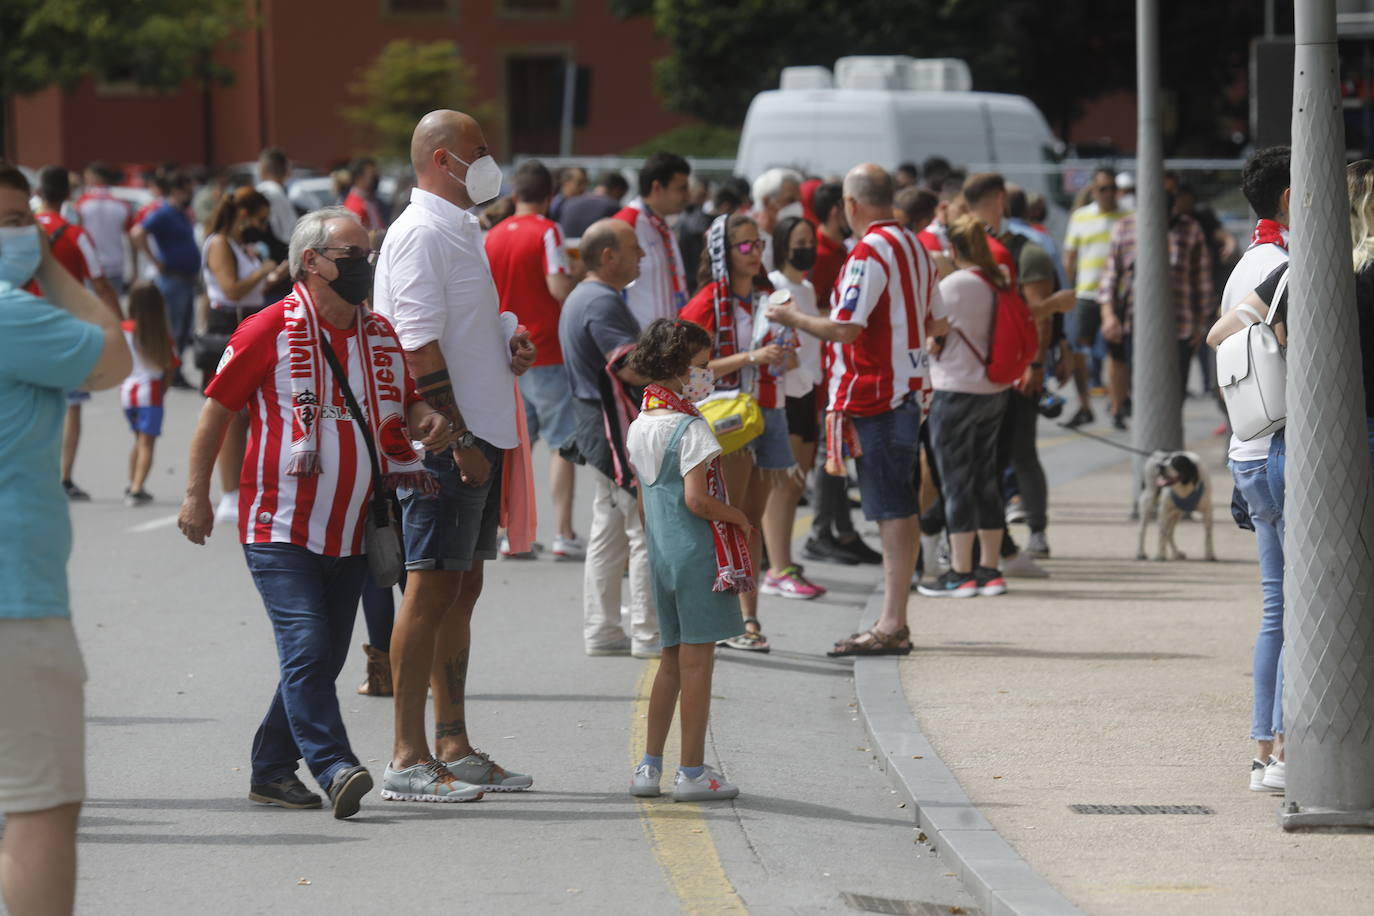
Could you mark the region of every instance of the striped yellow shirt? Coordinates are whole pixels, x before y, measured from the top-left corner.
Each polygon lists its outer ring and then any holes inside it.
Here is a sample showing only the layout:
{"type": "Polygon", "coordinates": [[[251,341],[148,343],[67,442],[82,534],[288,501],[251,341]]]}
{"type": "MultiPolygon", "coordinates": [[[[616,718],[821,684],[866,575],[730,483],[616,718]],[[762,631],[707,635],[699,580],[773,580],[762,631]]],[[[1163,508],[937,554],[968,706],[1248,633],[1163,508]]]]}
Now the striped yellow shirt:
{"type": "Polygon", "coordinates": [[[1078,298],[1096,298],[1101,273],[1106,264],[1113,226],[1127,211],[1117,210],[1103,214],[1095,201],[1071,213],[1064,249],[1077,253],[1075,287],[1078,298]]]}

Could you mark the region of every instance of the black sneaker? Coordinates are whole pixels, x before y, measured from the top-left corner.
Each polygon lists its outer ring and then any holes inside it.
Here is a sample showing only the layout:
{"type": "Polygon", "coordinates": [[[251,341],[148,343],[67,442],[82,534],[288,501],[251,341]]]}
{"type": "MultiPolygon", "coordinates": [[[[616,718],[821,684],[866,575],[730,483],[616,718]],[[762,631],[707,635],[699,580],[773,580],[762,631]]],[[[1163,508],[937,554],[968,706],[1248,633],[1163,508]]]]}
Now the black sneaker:
{"type": "Polygon", "coordinates": [[[154,501],[154,497],[144,490],[135,492],[126,488],[124,498],[124,504],[128,507],[138,507],[150,504],[154,501]]]}
{"type": "Polygon", "coordinates": [[[852,559],[857,564],[882,565],[882,555],[870,547],[856,534],[850,534],[847,539],[843,537],[837,538],[835,542],[837,550],[852,559]]]}
{"type": "Polygon", "coordinates": [[[69,501],[76,502],[83,502],[90,501],[90,495],[69,479],[62,481],[62,485],[69,501]]]}
{"type": "Polygon", "coordinates": [[[963,598],[973,597],[979,595],[979,587],[973,573],[958,573],[951,569],[943,574],[931,584],[922,583],[917,586],[918,592],[923,596],[935,598],[942,598],[946,597],[963,598]]]}
{"type": "Polygon", "coordinates": [[[1071,429],[1076,429],[1082,426],[1093,423],[1095,418],[1093,412],[1087,408],[1081,408],[1067,421],[1063,424],[1064,428],[1071,429]]]}
{"type": "Polygon", "coordinates": [[[806,540],[802,550],[803,557],[808,560],[813,561],[838,563],[844,565],[857,565],[860,560],[841,550],[839,545],[831,535],[814,535],[806,540]]]}
{"type": "Polygon", "coordinates": [[[373,779],[366,768],[359,765],[339,770],[331,783],[328,793],[333,805],[333,814],[336,819],[343,819],[351,816],[359,810],[361,798],[374,787],[373,779]]]}
{"type": "Polygon", "coordinates": [[[290,809],[314,809],[322,807],[322,798],[308,789],[297,776],[293,775],[273,783],[250,785],[249,799],[260,804],[277,806],[290,809]]]}

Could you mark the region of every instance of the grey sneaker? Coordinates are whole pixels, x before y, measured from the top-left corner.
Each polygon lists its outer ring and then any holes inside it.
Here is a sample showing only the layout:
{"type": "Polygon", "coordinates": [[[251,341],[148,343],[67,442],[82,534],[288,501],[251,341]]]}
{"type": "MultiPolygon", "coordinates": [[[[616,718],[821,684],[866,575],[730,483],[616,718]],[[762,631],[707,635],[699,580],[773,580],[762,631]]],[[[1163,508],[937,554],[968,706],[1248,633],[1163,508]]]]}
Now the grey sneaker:
{"type": "Polygon", "coordinates": [[[662,774],[661,770],[648,764],[641,764],[635,768],[630,785],[630,795],[637,797],[657,797],[661,795],[660,783],[662,774]]]}
{"type": "Polygon", "coordinates": [[[674,802],[699,801],[728,800],[738,796],[740,790],[709,766],[704,766],[702,774],[696,779],[689,778],[679,769],[676,776],[673,798],[674,802]]]}
{"type": "Polygon", "coordinates": [[[1051,554],[1046,535],[1044,531],[1039,531],[1030,533],[1025,549],[1025,552],[1034,559],[1048,559],[1051,554]]]}
{"type": "Polygon", "coordinates": [[[490,756],[474,748],[473,753],[459,760],[445,764],[458,779],[478,787],[484,791],[503,792],[522,791],[532,787],[532,777],[508,771],[493,762],[490,756]]]}
{"type": "Polygon", "coordinates": [[[483,790],[479,787],[459,780],[437,760],[432,760],[395,771],[389,764],[385,769],[381,793],[384,799],[398,801],[441,802],[447,803],[476,801],[482,798],[483,790]]]}
{"type": "Polygon", "coordinates": [[[630,655],[632,648],[631,638],[622,632],[620,637],[610,642],[598,645],[586,645],[585,650],[586,655],[594,657],[619,656],[630,655]]]}

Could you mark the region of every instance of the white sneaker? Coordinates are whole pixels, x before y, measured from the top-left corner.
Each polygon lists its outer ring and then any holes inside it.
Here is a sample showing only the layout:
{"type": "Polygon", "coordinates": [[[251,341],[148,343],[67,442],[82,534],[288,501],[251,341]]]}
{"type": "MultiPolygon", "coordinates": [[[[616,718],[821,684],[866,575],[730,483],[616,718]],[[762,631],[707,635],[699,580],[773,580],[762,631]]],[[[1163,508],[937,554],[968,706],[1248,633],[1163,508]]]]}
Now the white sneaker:
{"type": "Polygon", "coordinates": [[[239,512],[239,495],[237,490],[223,493],[215,513],[215,524],[237,524],[239,512]]]}
{"type": "Polygon", "coordinates": [[[580,561],[585,559],[586,545],[583,540],[575,536],[571,538],[565,538],[561,536],[555,536],[553,540],[552,551],[555,560],[566,561],[580,561]]]}
{"type": "Polygon", "coordinates": [[[1023,549],[1013,557],[1004,559],[1000,567],[1004,575],[1017,578],[1048,578],[1050,574],[1030,557],[1023,549]]]}
{"type": "Polygon", "coordinates": [[[517,559],[528,560],[537,559],[538,553],[542,550],[542,546],[537,542],[532,542],[530,551],[521,552],[514,552],[511,548],[508,536],[502,536],[499,546],[499,554],[504,559],[517,559]]]}
{"type": "Polygon", "coordinates": [[[632,775],[630,786],[630,795],[637,797],[657,797],[661,795],[660,783],[661,779],[661,770],[643,763],[636,767],[632,775]]]}
{"type": "Polygon", "coordinates": [[[643,644],[638,642],[632,641],[630,652],[631,656],[638,659],[657,659],[662,657],[662,649],[660,644],[657,640],[651,643],[643,644]]]}
{"type": "Polygon", "coordinates": [[[630,655],[632,647],[630,637],[622,633],[620,637],[615,639],[608,643],[597,645],[585,645],[585,651],[586,655],[594,657],[619,656],[630,655]]]}
{"type": "Polygon", "coordinates": [[[1261,784],[1267,789],[1285,790],[1286,786],[1286,766],[1284,762],[1271,757],[1269,762],[1265,769],[1261,784]]]}
{"type": "Polygon", "coordinates": [[[696,779],[691,779],[679,768],[676,777],[673,798],[674,802],[728,800],[738,796],[740,790],[708,765],[703,767],[702,774],[696,779]]]}
{"type": "Polygon", "coordinates": [[[1267,765],[1265,762],[1258,759],[1252,760],[1250,775],[1250,783],[1249,787],[1251,791],[1260,792],[1267,791],[1267,787],[1264,786],[1263,781],[1267,765]]]}

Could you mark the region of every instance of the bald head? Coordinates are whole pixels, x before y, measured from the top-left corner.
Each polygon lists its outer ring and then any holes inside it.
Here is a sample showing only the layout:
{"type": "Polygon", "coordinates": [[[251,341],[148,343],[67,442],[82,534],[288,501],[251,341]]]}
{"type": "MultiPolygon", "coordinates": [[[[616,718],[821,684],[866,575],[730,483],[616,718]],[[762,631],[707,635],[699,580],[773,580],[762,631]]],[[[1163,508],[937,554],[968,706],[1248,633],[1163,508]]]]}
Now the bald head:
{"type": "Polygon", "coordinates": [[[485,138],[479,123],[469,115],[454,110],[436,110],[425,115],[418,123],[412,136],[411,151],[412,165],[423,188],[427,177],[446,168],[443,152],[451,152],[470,163],[487,152],[485,138]]]}
{"type": "Polygon", "coordinates": [[[894,199],[894,183],[890,175],[881,167],[875,164],[868,163],[856,166],[846,175],[843,185],[844,196],[852,198],[861,205],[876,207],[892,207],[894,199]]]}
{"type": "Polygon", "coordinates": [[[638,243],[635,230],[625,221],[613,218],[606,218],[593,223],[583,234],[580,241],[579,252],[590,273],[600,280],[617,289],[622,289],[639,276],[639,265],[643,252],[638,243]]]}

